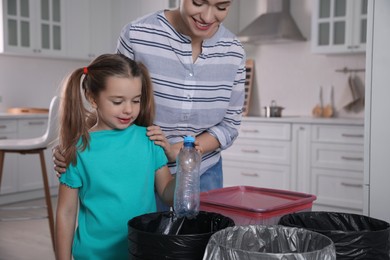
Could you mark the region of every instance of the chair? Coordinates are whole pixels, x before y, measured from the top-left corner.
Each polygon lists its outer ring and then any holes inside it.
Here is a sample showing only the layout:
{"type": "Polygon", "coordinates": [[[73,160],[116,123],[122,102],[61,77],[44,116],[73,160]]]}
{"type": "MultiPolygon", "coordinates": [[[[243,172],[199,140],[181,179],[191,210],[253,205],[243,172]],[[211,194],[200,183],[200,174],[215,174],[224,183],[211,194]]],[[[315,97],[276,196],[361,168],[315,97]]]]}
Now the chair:
{"type": "MultiPolygon", "coordinates": [[[[0,189],[1,187],[1,181],[3,172],[4,158],[6,153],[33,154],[39,154],[41,166],[47,212],[47,216],[41,217],[39,218],[48,218],[53,248],[54,250],[54,218],[49,187],[48,178],[45,161],[44,152],[48,147],[51,144],[57,139],[58,135],[58,117],[57,119],[59,104],[59,99],[56,95],[52,100],[50,106],[48,120],[48,125],[45,133],[41,137],[25,139],[12,139],[0,140],[0,189]]],[[[28,220],[34,218],[10,218],[8,219],[1,219],[4,220],[28,220]]],[[[12,208],[7,208],[8,210],[12,210],[12,208]]],[[[30,207],[34,209],[38,207],[30,207]]]]}

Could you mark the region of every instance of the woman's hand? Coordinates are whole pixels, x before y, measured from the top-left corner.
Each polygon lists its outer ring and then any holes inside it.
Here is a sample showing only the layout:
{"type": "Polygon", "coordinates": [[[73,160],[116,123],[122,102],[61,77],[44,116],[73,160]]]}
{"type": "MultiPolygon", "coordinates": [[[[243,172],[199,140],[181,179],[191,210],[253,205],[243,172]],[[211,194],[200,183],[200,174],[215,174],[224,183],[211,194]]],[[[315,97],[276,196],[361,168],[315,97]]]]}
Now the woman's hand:
{"type": "Polygon", "coordinates": [[[55,146],[52,150],[54,166],[54,170],[57,172],[57,177],[61,177],[59,176],[66,171],[66,166],[65,159],[61,153],[61,152],[58,146],[55,146]]]}
{"type": "Polygon", "coordinates": [[[180,147],[177,149],[176,145],[171,145],[168,141],[164,134],[159,126],[154,125],[152,126],[147,127],[147,135],[152,142],[153,140],[155,144],[161,146],[164,150],[169,162],[172,162],[176,160],[176,157],[180,148],[180,147]]]}

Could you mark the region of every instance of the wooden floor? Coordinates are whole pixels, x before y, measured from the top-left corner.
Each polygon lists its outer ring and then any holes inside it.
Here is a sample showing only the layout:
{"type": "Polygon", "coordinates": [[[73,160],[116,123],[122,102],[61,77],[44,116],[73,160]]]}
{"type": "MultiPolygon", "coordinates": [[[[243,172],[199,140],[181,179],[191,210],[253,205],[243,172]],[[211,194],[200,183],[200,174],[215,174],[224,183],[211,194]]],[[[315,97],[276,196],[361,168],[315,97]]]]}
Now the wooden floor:
{"type": "MultiPolygon", "coordinates": [[[[48,220],[46,219],[19,221],[14,221],[0,222],[0,260],[33,260],[37,259],[48,260],[54,260],[55,258],[51,242],[48,220]]],[[[0,210],[0,218],[9,217],[40,216],[46,215],[46,208],[22,211],[4,211],[0,210]]],[[[44,199],[40,200],[34,200],[16,204],[8,205],[6,206],[44,205],[44,199]]],[[[56,207],[57,197],[52,197],[54,212],[56,207]]]]}

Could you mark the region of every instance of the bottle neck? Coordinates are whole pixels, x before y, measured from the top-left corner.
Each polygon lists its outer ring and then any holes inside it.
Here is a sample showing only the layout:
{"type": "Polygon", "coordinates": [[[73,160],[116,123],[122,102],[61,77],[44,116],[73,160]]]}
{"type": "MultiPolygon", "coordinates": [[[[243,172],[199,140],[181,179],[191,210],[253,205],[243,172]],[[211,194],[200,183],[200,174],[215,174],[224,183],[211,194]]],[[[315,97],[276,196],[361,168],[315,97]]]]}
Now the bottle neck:
{"type": "Polygon", "coordinates": [[[195,147],[194,143],[192,142],[184,142],[184,147],[195,147]]]}

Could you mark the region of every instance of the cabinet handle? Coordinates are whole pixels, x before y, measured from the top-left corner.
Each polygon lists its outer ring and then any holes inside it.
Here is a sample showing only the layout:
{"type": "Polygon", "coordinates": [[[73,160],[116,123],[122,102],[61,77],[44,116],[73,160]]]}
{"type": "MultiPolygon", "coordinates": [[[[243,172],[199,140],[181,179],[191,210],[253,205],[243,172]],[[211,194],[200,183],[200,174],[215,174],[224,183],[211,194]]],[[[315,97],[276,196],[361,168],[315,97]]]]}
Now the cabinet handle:
{"type": "Polygon", "coordinates": [[[361,157],[353,157],[341,156],[342,161],[343,160],[354,161],[363,161],[363,158],[361,157]]]}
{"type": "Polygon", "coordinates": [[[4,140],[8,138],[5,136],[0,136],[0,140],[4,140]]]}
{"type": "Polygon", "coordinates": [[[257,153],[255,154],[259,153],[259,150],[255,149],[241,149],[242,152],[247,153],[257,153]]]}
{"type": "Polygon", "coordinates": [[[365,136],[362,134],[342,134],[342,137],[347,137],[350,138],[348,137],[355,138],[362,138],[365,136]]]}
{"type": "Polygon", "coordinates": [[[243,176],[250,177],[257,177],[260,176],[256,173],[249,173],[241,172],[242,177],[243,176]]]}
{"type": "Polygon", "coordinates": [[[350,187],[359,188],[363,188],[363,185],[362,184],[358,184],[350,183],[341,182],[342,187],[343,186],[350,187]]]}
{"type": "Polygon", "coordinates": [[[37,121],[35,122],[28,122],[28,125],[43,125],[46,123],[42,121],[37,121]]]}
{"type": "Polygon", "coordinates": [[[256,129],[242,129],[241,131],[245,133],[257,133],[260,132],[256,129]]]}

